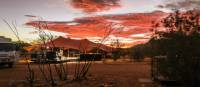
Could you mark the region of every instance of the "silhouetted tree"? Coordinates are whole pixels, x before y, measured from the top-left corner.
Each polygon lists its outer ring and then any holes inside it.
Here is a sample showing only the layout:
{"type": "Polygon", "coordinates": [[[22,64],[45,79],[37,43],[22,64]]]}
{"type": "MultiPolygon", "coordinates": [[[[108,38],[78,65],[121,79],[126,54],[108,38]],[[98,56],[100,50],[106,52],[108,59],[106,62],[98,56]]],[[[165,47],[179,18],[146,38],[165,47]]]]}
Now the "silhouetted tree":
{"type": "Polygon", "coordinates": [[[154,56],[163,55],[167,57],[165,60],[160,63],[158,63],[158,72],[167,79],[170,79],[175,80],[180,82],[186,87],[200,87],[200,36],[200,11],[198,10],[193,10],[189,11],[183,12],[176,11],[176,12],[169,15],[168,17],[164,18],[161,22],[166,30],[167,31],[158,31],[156,27],[154,28],[155,34],[154,36],[148,43],[152,49],[151,55],[154,56]]]}
{"type": "Polygon", "coordinates": [[[119,40],[120,39],[115,39],[117,40],[113,40],[115,41],[111,43],[112,47],[115,48],[112,52],[112,57],[115,61],[120,58],[120,57],[122,54],[122,47],[121,49],[122,45],[119,40]]]}
{"type": "Polygon", "coordinates": [[[20,52],[21,57],[22,56],[24,56],[29,53],[25,50],[26,47],[31,46],[29,43],[24,42],[20,41],[22,42],[16,41],[12,43],[15,44],[15,49],[20,52]]]}
{"type": "Polygon", "coordinates": [[[136,45],[130,48],[130,57],[135,60],[140,61],[142,61],[144,59],[145,53],[145,48],[146,50],[145,45],[146,44],[139,44],[137,45],[136,45]]]}

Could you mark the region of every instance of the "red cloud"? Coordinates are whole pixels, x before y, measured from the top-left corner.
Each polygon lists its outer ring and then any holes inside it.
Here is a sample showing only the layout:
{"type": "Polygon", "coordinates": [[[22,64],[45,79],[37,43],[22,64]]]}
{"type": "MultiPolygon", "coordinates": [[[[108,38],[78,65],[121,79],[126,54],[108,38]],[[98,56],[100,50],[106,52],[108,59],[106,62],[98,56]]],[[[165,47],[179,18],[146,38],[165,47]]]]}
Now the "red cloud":
{"type": "Polygon", "coordinates": [[[97,12],[105,10],[110,10],[112,8],[120,7],[119,2],[121,0],[71,0],[71,5],[75,8],[83,10],[85,12],[89,13],[93,12],[97,12]]]}
{"type": "Polygon", "coordinates": [[[39,28],[38,24],[42,25],[44,26],[39,26],[42,27],[48,30],[60,32],[68,33],[70,37],[74,38],[78,38],[97,37],[104,37],[110,31],[108,30],[112,30],[111,36],[112,35],[116,37],[120,37],[129,38],[133,39],[133,41],[136,39],[141,39],[140,43],[145,41],[144,40],[144,39],[147,40],[149,39],[145,36],[146,37],[137,37],[137,35],[133,37],[131,37],[132,35],[137,34],[149,33],[152,26],[152,21],[159,20],[159,19],[167,14],[163,12],[155,11],[157,12],[147,13],[135,13],[120,15],[107,15],[103,16],[87,17],[80,18],[74,19],[74,21],[65,22],[61,22],[41,21],[31,21],[27,23],[26,24],[26,25],[33,26],[39,28]],[[45,26],[47,25],[48,27],[45,26]]]}

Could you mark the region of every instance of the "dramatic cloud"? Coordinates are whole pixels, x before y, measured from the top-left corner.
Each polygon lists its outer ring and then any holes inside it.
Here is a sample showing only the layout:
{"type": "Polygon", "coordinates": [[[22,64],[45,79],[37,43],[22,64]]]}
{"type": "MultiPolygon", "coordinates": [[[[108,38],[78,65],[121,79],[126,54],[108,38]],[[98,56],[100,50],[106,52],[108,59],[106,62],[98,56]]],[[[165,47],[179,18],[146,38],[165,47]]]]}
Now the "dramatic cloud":
{"type": "Polygon", "coordinates": [[[75,8],[80,9],[84,12],[90,13],[93,12],[97,12],[107,10],[109,10],[113,8],[120,7],[119,1],[121,0],[71,0],[70,4],[75,8]]]}
{"type": "Polygon", "coordinates": [[[159,5],[159,7],[163,8],[178,9],[187,9],[185,10],[191,9],[195,9],[193,8],[198,9],[200,9],[200,0],[167,0],[165,5],[159,5]]]}
{"type": "Polygon", "coordinates": [[[93,41],[96,41],[103,38],[104,37],[108,34],[110,35],[109,37],[117,39],[121,39],[119,40],[123,42],[122,43],[132,44],[133,45],[137,43],[141,43],[147,41],[150,37],[151,35],[150,30],[152,26],[152,21],[161,20],[159,19],[168,14],[158,11],[154,11],[156,12],[148,13],[134,13],[118,15],[109,15],[90,17],[86,17],[74,19],[73,21],[64,22],[44,21],[31,21],[27,23],[26,24],[26,25],[31,26],[38,28],[39,27],[48,30],[66,33],[68,34],[68,37],[75,38],[87,38],[93,41]]]}
{"type": "Polygon", "coordinates": [[[29,34],[38,34],[38,31],[31,31],[33,32],[29,32],[29,34]]]}

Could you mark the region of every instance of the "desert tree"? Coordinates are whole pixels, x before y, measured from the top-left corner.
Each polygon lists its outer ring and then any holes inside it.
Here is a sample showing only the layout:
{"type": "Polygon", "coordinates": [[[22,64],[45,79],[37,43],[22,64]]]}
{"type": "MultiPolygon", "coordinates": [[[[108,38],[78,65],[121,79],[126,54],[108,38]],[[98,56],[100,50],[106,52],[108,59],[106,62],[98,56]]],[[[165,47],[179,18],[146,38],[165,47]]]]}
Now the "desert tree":
{"type": "MultiPolygon", "coordinates": [[[[200,61],[199,63],[200,56],[199,54],[200,50],[199,46],[200,42],[200,15],[199,10],[191,10],[187,11],[176,11],[165,18],[161,21],[162,26],[167,30],[163,31],[158,31],[156,30],[155,34],[148,43],[152,45],[151,46],[154,52],[153,51],[152,55],[157,56],[163,55],[167,58],[159,62],[157,67],[159,71],[158,71],[160,75],[166,79],[176,80],[182,84],[186,87],[196,87],[200,86],[199,81],[200,83],[200,74],[199,76],[200,70],[200,61]]],[[[154,29],[159,29],[155,27],[154,29]]]]}
{"type": "Polygon", "coordinates": [[[146,55],[147,56],[149,55],[147,54],[148,48],[146,44],[140,44],[136,45],[132,47],[128,50],[130,50],[130,57],[135,60],[138,61],[142,61],[146,55]]]}
{"type": "Polygon", "coordinates": [[[122,57],[122,48],[123,44],[120,42],[118,38],[116,40],[112,40],[111,45],[112,48],[114,48],[114,50],[112,50],[112,57],[114,60],[115,61],[120,58],[121,55],[122,57]]]}

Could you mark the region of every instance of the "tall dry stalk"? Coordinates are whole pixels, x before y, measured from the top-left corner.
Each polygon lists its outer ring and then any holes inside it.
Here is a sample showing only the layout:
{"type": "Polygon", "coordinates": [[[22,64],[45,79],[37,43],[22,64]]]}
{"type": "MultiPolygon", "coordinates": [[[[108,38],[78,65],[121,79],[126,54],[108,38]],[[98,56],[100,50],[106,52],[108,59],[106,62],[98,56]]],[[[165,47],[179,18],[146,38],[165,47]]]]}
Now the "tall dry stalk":
{"type": "MultiPolygon", "coordinates": [[[[86,76],[95,58],[93,57],[91,61],[89,61],[85,60],[83,65],[84,66],[80,67],[81,63],[80,65],[80,60],[78,60],[78,62],[75,67],[75,76],[74,80],[80,80],[84,78],[86,78],[86,76]]],[[[97,51],[98,53],[100,46],[101,48],[101,44],[102,44],[109,39],[109,36],[113,33],[115,29],[112,27],[118,24],[112,23],[108,23],[110,24],[106,25],[105,29],[106,29],[104,33],[104,35],[97,47],[97,51]]],[[[118,28],[122,30],[124,28],[125,27],[120,27],[118,28]]],[[[85,52],[83,53],[86,53],[86,48],[85,50],[84,48],[85,52]]],[[[118,32],[119,33],[122,31],[118,32]]]]}
{"type": "MultiPolygon", "coordinates": [[[[59,65],[61,67],[57,67],[55,63],[54,66],[58,75],[59,75],[60,80],[67,80],[67,73],[64,66],[62,62],[60,62],[59,65]]],[[[49,31],[49,33],[48,35],[45,31],[44,33],[46,37],[47,37],[49,42],[51,43],[52,47],[52,48],[56,48],[56,47],[53,41],[53,36],[49,31]]],[[[49,28],[46,22],[44,22],[44,26],[43,27],[47,29],[49,29],[49,28]]],[[[59,54],[57,53],[56,53],[57,55],[59,54]]],[[[52,49],[52,51],[53,51],[53,50],[52,49]]],[[[61,61],[61,58],[60,59],[61,61]]]]}
{"type": "MultiPolygon", "coordinates": [[[[35,72],[31,67],[30,63],[29,63],[27,58],[26,57],[28,72],[28,76],[26,76],[26,80],[28,81],[31,87],[35,86],[34,85],[35,79],[35,72]]],[[[7,21],[4,19],[2,19],[3,21],[9,28],[15,36],[17,39],[20,45],[21,43],[22,45],[22,42],[19,36],[19,34],[18,30],[16,26],[16,22],[12,22],[12,25],[7,21]]],[[[21,48],[21,44],[19,47],[21,48]]]]}
{"type": "MultiPolygon", "coordinates": [[[[46,52],[46,46],[47,48],[46,44],[46,40],[45,33],[42,29],[41,31],[41,26],[39,22],[38,25],[39,23],[38,27],[39,35],[43,45],[45,46],[45,49],[41,51],[43,51],[43,54],[45,50],[46,52]]],[[[56,85],[53,74],[52,68],[50,63],[48,63],[47,66],[50,78],[51,84],[53,86],[55,86],[56,85]]],[[[44,72],[42,69],[42,73],[44,72]]],[[[46,75],[47,74],[42,74],[44,75],[46,75]]],[[[40,47],[43,48],[43,46],[40,47]]],[[[44,58],[45,60],[47,59],[45,58],[44,58]]],[[[43,76],[45,77],[47,76],[43,76]]]]}

